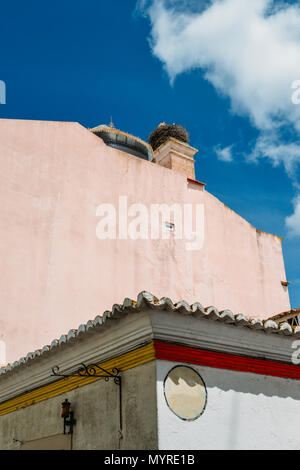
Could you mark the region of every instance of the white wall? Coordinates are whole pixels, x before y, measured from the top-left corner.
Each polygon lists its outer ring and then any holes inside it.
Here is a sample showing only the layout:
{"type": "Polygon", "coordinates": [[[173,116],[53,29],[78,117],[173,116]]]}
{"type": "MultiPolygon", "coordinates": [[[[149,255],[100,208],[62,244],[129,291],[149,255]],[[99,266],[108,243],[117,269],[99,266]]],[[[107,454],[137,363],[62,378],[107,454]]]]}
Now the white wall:
{"type": "Polygon", "coordinates": [[[300,385],[299,381],[246,373],[223,370],[187,364],[200,374],[206,385],[208,396],[206,408],[203,414],[196,421],[190,422],[179,419],[169,408],[164,397],[163,384],[165,377],[174,366],[184,364],[165,361],[157,361],[157,392],[159,449],[166,449],[257,449],[300,449],[300,434],[299,430],[300,410],[300,385]]]}

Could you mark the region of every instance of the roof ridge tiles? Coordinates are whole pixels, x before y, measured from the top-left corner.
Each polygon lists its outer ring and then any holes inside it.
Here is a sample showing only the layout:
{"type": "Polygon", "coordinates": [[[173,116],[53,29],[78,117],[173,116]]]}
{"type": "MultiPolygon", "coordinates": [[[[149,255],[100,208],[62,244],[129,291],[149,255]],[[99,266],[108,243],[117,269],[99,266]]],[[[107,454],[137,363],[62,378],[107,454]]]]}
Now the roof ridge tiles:
{"type": "Polygon", "coordinates": [[[274,333],[286,336],[300,337],[300,326],[293,328],[286,322],[279,325],[271,318],[264,320],[252,317],[248,318],[241,313],[235,314],[230,310],[227,309],[220,311],[214,306],[203,307],[202,303],[196,302],[191,305],[182,300],[174,304],[170,298],[166,297],[159,299],[147,291],[143,291],[138,294],[136,301],[129,298],[125,298],[122,304],[114,304],[111,311],[105,311],[102,316],[98,315],[93,320],[89,320],[86,324],[82,324],[76,329],[70,329],[68,333],[61,335],[59,339],[54,339],[49,346],[47,345],[33,352],[29,352],[27,355],[14,362],[0,368],[0,375],[5,374],[52,350],[53,349],[67,344],[67,343],[76,341],[78,338],[104,327],[108,320],[121,318],[131,312],[139,312],[145,308],[149,307],[154,310],[163,310],[177,312],[184,315],[193,315],[199,318],[205,318],[240,327],[247,327],[256,330],[261,330],[267,333],[274,333]]]}

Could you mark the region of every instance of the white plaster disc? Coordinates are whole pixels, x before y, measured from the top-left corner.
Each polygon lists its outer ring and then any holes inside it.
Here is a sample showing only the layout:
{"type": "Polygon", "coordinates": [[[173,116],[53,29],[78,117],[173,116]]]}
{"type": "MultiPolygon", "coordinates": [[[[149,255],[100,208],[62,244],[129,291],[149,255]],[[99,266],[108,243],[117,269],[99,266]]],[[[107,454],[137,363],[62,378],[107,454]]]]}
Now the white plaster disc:
{"type": "Polygon", "coordinates": [[[190,367],[184,366],[175,366],[167,375],[164,382],[164,392],[167,404],[176,416],[184,420],[193,421],[201,416],[205,408],[207,400],[207,392],[204,382],[199,374],[195,370],[190,367]]]}

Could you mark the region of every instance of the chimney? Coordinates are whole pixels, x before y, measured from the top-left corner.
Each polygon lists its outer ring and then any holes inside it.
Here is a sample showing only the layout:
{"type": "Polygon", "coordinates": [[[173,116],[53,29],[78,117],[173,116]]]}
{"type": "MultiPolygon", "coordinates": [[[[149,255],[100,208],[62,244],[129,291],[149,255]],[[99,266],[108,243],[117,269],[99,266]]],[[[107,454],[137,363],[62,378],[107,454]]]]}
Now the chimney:
{"type": "Polygon", "coordinates": [[[165,123],[161,123],[157,129],[152,132],[149,138],[149,142],[154,151],[154,158],[158,164],[165,167],[186,175],[190,179],[195,180],[194,155],[199,151],[188,144],[189,136],[185,128],[174,124],[169,126],[165,123]]]}

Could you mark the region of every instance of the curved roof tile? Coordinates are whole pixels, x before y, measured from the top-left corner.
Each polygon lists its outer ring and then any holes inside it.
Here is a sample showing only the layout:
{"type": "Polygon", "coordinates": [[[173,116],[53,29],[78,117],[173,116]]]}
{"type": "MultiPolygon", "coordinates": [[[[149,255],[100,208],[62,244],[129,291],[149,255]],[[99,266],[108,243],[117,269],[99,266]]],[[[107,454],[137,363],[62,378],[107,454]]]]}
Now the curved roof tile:
{"type": "Polygon", "coordinates": [[[114,304],[111,311],[105,311],[102,317],[98,315],[93,320],[89,320],[85,325],[81,325],[76,329],[71,329],[66,335],[62,335],[59,340],[57,339],[53,340],[50,345],[46,345],[42,349],[30,352],[24,357],[5,367],[0,368],[0,374],[4,374],[48,352],[54,348],[61,346],[75,340],[80,336],[88,334],[91,330],[101,328],[106,323],[107,319],[116,318],[120,318],[131,312],[138,312],[142,310],[146,307],[156,310],[164,310],[176,312],[185,315],[192,315],[226,323],[240,327],[247,327],[256,330],[262,330],[266,333],[273,333],[287,336],[300,337],[300,326],[292,328],[289,323],[285,322],[279,325],[271,319],[263,320],[252,318],[247,318],[241,314],[234,315],[230,310],[219,311],[214,307],[210,306],[205,308],[198,302],[190,305],[185,301],[181,301],[174,304],[171,299],[165,297],[158,299],[149,292],[143,291],[138,296],[136,301],[126,298],[122,304],[114,304]]]}

